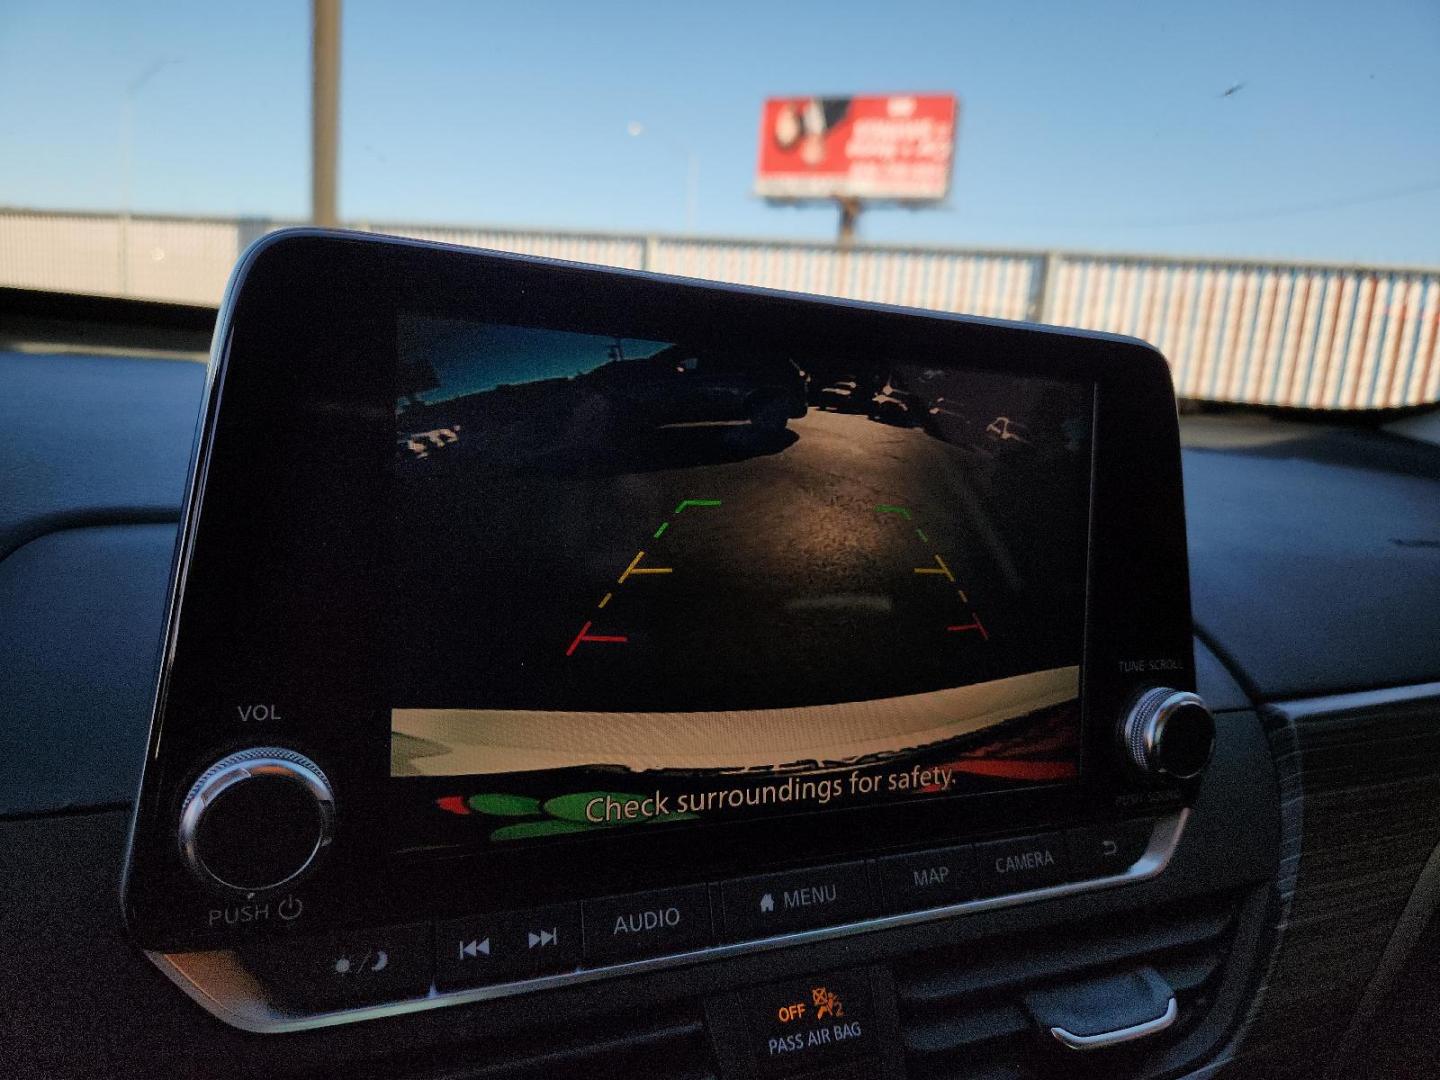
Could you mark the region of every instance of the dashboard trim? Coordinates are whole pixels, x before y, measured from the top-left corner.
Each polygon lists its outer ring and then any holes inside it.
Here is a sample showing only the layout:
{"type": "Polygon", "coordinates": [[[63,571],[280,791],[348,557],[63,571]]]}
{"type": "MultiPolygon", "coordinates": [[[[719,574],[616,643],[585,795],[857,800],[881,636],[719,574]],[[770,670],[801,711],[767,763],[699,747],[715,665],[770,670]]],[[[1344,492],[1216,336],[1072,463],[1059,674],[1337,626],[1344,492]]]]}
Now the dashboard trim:
{"type": "Polygon", "coordinates": [[[1159,1033],[1173,1026],[1178,1016],[1178,1005],[1175,997],[1171,996],[1162,1015],[1154,1019],[1119,1029],[1092,1035],[1080,1035],[1058,1026],[1052,1027],[1049,1032],[1061,1045],[1071,1050],[1086,1052],[1107,1049],[1159,1033]]]}
{"type": "Polygon", "coordinates": [[[215,1017],[242,1030],[263,1034],[289,1033],[408,1014],[448,1006],[466,1004],[655,971],[901,927],[1048,900],[1149,880],[1163,873],[1174,855],[1191,812],[1187,807],[1157,819],[1151,840],[1142,856],[1123,873],[912,912],[889,915],[751,941],[724,944],[678,954],[457,991],[439,992],[432,988],[424,998],[310,1014],[287,1011],[267,999],[260,985],[236,960],[233,949],[170,954],[147,950],[147,957],[186,994],[215,1017]]]}
{"type": "Polygon", "coordinates": [[[1276,701],[1266,705],[1266,711],[1279,714],[1291,723],[1330,714],[1387,708],[1432,699],[1440,699],[1440,681],[1338,694],[1276,701]]]}
{"type": "MultiPolygon", "coordinates": [[[[1367,980],[1365,989],[1338,1038],[1322,1076],[1332,1080],[1351,1074],[1362,1062],[1361,1057],[1376,1018],[1395,986],[1422,933],[1440,906],[1440,844],[1431,848],[1367,980]]],[[[1273,720],[1281,720],[1292,734],[1298,724],[1323,720],[1328,717],[1358,713],[1382,713],[1387,710],[1433,703],[1440,707],[1440,681],[1282,701],[1270,705],[1267,710],[1273,720]]]]}

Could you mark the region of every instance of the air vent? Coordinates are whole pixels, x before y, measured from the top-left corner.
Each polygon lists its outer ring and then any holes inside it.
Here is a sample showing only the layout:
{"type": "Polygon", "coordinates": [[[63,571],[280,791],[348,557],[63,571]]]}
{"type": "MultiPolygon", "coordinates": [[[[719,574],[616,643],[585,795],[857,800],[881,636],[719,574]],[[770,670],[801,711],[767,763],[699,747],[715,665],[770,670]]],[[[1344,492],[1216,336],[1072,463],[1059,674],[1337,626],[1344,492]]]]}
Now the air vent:
{"type": "MultiPolygon", "coordinates": [[[[487,1080],[552,1080],[579,1076],[591,1080],[629,1080],[641,1076],[658,1080],[715,1080],[717,1073],[712,1061],[704,1024],[697,1009],[681,1011],[667,1010],[582,1023],[547,1026],[543,1030],[487,1037],[484,1041],[450,1049],[422,1063],[412,1054],[361,1074],[365,1080],[487,1080]]],[[[537,1017],[546,1011],[537,1007],[537,1017]]]]}
{"type": "MultiPolygon", "coordinates": [[[[896,981],[900,1002],[902,1035],[912,1077],[916,1080],[1010,1080],[1051,1075],[1073,1076],[1080,1062],[1061,1058],[1037,1036],[1021,1001],[1026,990],[1148,965],[1157,969],[1176,991],[1180,1019],[1163,1038],[1170,1042],[1188,1032],[1205,1013],[1228,952],[1238,908],[1232,897],[1215,897],[1146,912],[1071,923],[1052,928],[994,938],[917,955],[897,965],[896,981]]],[[[1107,1075],[1116,1076],[1117,1051],[1106,1051],[1107,1075]]]]}

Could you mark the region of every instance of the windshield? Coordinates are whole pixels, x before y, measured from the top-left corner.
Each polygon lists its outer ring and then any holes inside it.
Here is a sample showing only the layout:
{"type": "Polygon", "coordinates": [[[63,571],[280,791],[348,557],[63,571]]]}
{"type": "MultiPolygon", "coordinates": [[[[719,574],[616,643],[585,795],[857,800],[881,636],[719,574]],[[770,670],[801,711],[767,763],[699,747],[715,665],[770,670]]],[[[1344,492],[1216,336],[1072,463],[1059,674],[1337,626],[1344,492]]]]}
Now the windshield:
{"type": "Polygon", "coordinates": [[[0,285],[215,305],[240,251],[270,228],[309,221],[688,276],[1135,335],[1165,352],[1182,400],[1351,411],[1424,406],[1440,400],[1440,8],[1424,0],[1383,0],[1367,5],[1223,2],[1185,7],[1125,3],[1019,8],[1006,4],[604,5],[314,3],[218,7],[9,4],[0,15],[0,285]]]}

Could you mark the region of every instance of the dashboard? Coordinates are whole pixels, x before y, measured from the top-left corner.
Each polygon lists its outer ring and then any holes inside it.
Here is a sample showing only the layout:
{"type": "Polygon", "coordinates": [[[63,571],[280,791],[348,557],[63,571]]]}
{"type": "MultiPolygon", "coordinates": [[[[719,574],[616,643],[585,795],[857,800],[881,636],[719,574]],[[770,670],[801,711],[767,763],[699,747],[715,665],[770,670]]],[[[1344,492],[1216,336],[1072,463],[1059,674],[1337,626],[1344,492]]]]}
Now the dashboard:
{"type": "MultiPolygon", "coordinates": [[[[1189,414],[1180,423],[1196,688],[1215,716],[1215,758],[1183,806],[1163,803],[1092,840],[1134,852],[1117,874],[1085,864],[1082,833],[1050,840],[1071,864],[1055,877],[1037,877],[1017,904],[1002,889],[957,900],[953,917],[870,921],[864,934],[815,933],[766,950],[722,949],[710,964],[637,966],[602,986],[547,984],[543,995],[473,995],[451,1008],[398,1013],[379,1007],[347,1026],[284,1025],[285,1035],[219,1017],[224,1003],[198,1001],[207,976],[163,971],[138,949],[118,901],[135,793],[139,791],[190,448],[206,390],[205,368],[184,358],[205,350],[214,312],[157,305],[77,301],[9,292],[0,299],[2,341],[64,338],[57,352],[0,352],[0,457],[7,491],[0,503],[0,737],[8,766],[0,775],[3,970],[0,1057],[7,1076],[244,1075],[478,1076],[581,1075],[1045,1076],[1096,1068],[1111,1076],[1356,1074],[1383,1060],[1377,1047],[1424,950],[1440,872],[1440,801],[1433,796],[1440,752],[1440,450],[1375,430],[1257,415],[1189,414]],[[1167,1034],[1077,1062],[1032,1039],[1036,1016],[1057,1016],[1056,991],[1076,985],[1103,996],[1107,979],[1150,972],[1174,992],[1167,1034]],[[785,1049],[823,1006],[831,1012],[827,1045],[785,1049]]],[[[636,701],[625,678],[587,685],[568,709],[592,707],[596,692],[632,711],[674,708],[674,700],[636,701]]],[[[1023,856],[1057,835],[1036,827],[1002,840],[1023,856]]],[[[535,690],[520,683],[494,700],[522,708],[535,690]]],[[[607,643],[581,629],[574,648],[605,650],[607,643]]],[[[725,545],[691,549],[695,559],[723,560],[725,545]]],[[[853,657],[819,679],[827,685],[857,668],[853,657]]],[[[398,467],[412,469],[433,444],[422,442],[398,467]]],[[[491,941],[479,928],[464,932],[457,947],[491,941]]],[[[540,921],[511,928],[521,939],[546,932],[540,921]]],[[[425,713],[438,703],[414,699],[401,712],[425,713]]],[[[944,869],[931,843],[920,868],[944,869]]],[[[399,754],[390,767],[404,774],[418,759],[399,754]]],[[[704,880],[725,894],[723,865],[704,880]]],[[[621,873],[601,893],[625,893],[621,873]]]]}

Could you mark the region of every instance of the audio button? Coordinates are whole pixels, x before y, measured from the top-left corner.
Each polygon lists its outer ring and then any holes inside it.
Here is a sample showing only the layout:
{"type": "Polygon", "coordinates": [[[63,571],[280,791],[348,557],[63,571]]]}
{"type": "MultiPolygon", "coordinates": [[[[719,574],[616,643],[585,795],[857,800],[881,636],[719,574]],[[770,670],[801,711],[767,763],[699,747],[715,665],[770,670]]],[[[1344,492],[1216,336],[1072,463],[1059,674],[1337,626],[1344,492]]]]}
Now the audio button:
{"type": "Polygon", "coordinates": [[[585,961],[590,964],[613,963],[684,952],[710,944],[713,940],[708,886],[698,885],[584,902],[582,907],[585,943],[585,961]]]}

